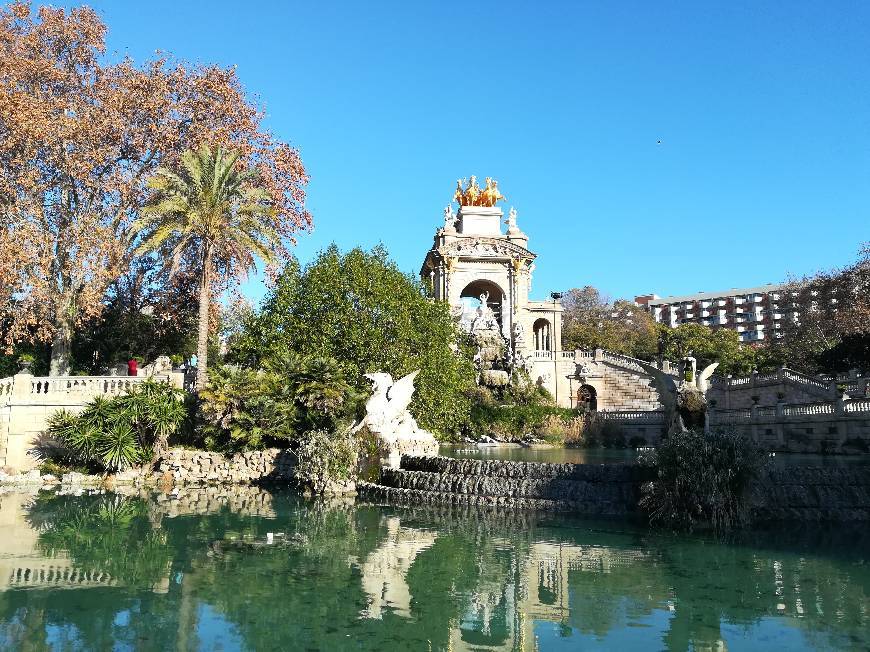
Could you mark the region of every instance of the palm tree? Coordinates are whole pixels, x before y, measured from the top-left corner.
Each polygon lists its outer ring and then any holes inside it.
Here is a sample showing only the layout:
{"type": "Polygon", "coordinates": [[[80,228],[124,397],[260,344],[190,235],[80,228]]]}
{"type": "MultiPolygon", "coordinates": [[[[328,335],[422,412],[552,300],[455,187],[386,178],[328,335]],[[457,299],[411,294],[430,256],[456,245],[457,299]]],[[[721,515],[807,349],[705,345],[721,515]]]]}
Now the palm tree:
{"type": "Polygon", "coordinates": [[[135,253],[158,252],[166,255],[170,279],[183,267],[192,268],[199,277],[199,315],[196,388],[201,389],[207,381],[207,346],[210,296],[213,281],[243,274],[256,267],[255,255],[267,263],[273,262],[275,248],[280,245],[276,211],[267,192],[255,185],[257,173],[243,165],[238,152],[202,146],[198,151],[188,150],[182,155],[178,172],[160,167],[147,183],[154,193],[133,226],[134,235],[141,239],[135,253]]]}

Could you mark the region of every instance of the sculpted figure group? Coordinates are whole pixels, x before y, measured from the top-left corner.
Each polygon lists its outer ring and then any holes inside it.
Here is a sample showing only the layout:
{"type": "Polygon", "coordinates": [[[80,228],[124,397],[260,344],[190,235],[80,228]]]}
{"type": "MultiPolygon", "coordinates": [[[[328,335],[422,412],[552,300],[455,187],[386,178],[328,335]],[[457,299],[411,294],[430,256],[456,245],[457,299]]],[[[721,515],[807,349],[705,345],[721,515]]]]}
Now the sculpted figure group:
{"type": "Polygon", "coordinates": [[[457,186],[453,199],[461,206],[476,206],[493,207],[497,202],[507,199],[501,193],[498,188],[498,182],[489,177],[485,178],[485,188],[481,189],[477,181],[476,176],[471,176],[467,186],[463,189],[463,180],[457,180],[457,186]]]}

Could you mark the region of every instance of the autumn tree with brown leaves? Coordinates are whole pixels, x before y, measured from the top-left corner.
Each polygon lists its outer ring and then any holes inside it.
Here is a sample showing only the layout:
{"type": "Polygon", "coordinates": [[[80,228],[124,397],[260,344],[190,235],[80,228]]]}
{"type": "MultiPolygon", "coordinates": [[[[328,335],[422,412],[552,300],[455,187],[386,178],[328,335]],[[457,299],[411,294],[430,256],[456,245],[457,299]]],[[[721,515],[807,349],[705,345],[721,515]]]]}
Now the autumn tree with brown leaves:
{"type": "Polygon", "coordinates": [[[279,240],[273,253],[277,262],[286,257],[295,231],[309,227],[312,219],[304,207],[306,175],[299,153],[262,128],[263,113],[247,100],[234,68],[183,65],[163,57],[140,66],[128,59],[104,64],[106,28],[95,12],[85,6],[67,11],[42,6],[36,13],[27,2],[16,2],[0,10],[0,336],[7,351],[23,341],[52,342],[51,374],[69,373],[71,339],[79,324],[101,312],[105,289],[128,267],[135,243],[130,227],[147,197],[145,182],[158,167],[175,168],[183,151],[206,144],[239,151],[243,165],[257,171],[258,181],[278,213],[279,240]]]}
{"type": "Polygon", "coordinates": [[[859,250],[858,257],[854,263],[844,267],[820,272],[814,275],[792,280],[780,290],[780,308],[784,315],[781,337],[772,341],[766,348],[766,353],[779,363],[786,364],[809,371],[831,373],[844,371],[851,366],[870,370],[870,359],[866,356],[870,343],[870,243],[864,243],[859,250]],[[841,349],[851,350],[851,355],[839,355],[841,349]]]}

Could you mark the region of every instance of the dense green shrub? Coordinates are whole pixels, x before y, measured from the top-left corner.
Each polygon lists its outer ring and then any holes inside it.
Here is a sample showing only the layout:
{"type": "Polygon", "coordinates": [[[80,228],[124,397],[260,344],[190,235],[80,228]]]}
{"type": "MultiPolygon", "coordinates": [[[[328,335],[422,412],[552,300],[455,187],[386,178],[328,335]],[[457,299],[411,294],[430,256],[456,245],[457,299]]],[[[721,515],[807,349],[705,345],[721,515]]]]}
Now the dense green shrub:
{"type": "Polygon", "coordinates": [[[655,469],[656,479],[644,484],[640,504],[648,515],[650,524],[688,531],[700,526],[709,526],[718,531],[725,531],[746,524],[749,518],[748,491],[751,481],[760,474],[766,461],[766,453],[752,441],[739,434],[731,432],[717,432],[687,431],[682,433],[672,434],[661,443],[655,452],[642,455],[640,463],[655,469]]]}
{"type": "Polygon", "coordinates": [[[56,411],[48,420],[48,440],[40,442],[36,452],[45,459],[70,466],[86,467],[96,471],[118,471],[147,462],[168,446],[169,438],[180,431],[188,417],[183,391],[165,383],[148,380],[141,384],[134,386],[123,395],[109,399],[98,397],[89,402],[80,414],[75,415],[65,410],[56,411]]]}
{"type": "Polygon", "coordinates": [[[470,356],[457,352],[460,338],[446,303],[433,301],[418,278],[402,273],[380,246],[368,253],[358,248],[343,254],[333,245],[302,270],[295,262],[287,265],[259,313],[247,321],[244,328],[232,341],[227,361],[257,369],[267,360],[277,359],[289,352],[335,359],[348,383],[358,392],[369,395],[371,386],[364,373],[387,372],[397,379],[419,369],[411,411],[421,426],[444,438],[455,435],[469,418],[470,402],[465,393],[474,384],[475,372],[470,356]]]}
{"type": "Polygon", "coordinates": [[[359,447],[359,440],[347,429],[331,433],[324,430],[312,430],[300,435],[295,450],[298,462],[295,468],[295,478],[301,485],[315,494],[327,494],[332,483],[355,479],[359,447]]]}
{"type": "Polygon", "coordinates": [[[208,385],[200,392],[201,441],[195,442],[209,449],[226,451],[262,448],[272,446],[286,447],[294,442],[304,433],[315,430],[337,431],[347,427],[358,409],[362,397],[346,382],[339,364],[332,359],[304,356],[289,351],[264,361],[261,369],[250,369],[229,365],[211,368],[208,385]]]}
{"type": "Polygon", "coordinates": [[[565,436],[564,430],[559,430],[553,422],[553,418],[566,424],[580,414],[575,410],[545,405],[502,405],[484,402],[478,402],[473,405],[470,421],[468,425],[469,435],[476,437],[485,435],[505,440],[518,440],[527,435],[542,437],[554,443],[561,443],[565,436]]]}

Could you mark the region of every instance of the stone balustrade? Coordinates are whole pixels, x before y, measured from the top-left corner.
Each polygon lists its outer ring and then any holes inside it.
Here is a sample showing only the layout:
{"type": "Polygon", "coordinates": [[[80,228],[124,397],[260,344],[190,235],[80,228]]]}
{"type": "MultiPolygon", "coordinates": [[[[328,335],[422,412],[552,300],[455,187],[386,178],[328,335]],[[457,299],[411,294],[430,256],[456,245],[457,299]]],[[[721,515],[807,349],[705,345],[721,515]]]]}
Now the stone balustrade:
{"type": "Polygon", "coordinates": [[[90,397],[103,396],[116,396],[124,393],[136,385],[145,382],[149,378],[142,376],[125,377],[111,376],[58,376],[56,377],[33,377],[30,384],[30,394],[50,397],[56,395],[86,395],[90,397]]]}
{"type": "Polygon", "coordinates": [[[870,397],[865,399],[858,399],[844,402],[844,411],[849,413],[866,412],[870,412],[870,397]]]}
{"type": "Polygon", "coordinates": [[[608,421],[636,421],[650,423],[664,423],[665,419],[665,412],[661,410],[646,411],[640,410],[614,410],[612,411],[598,411],[596,414],[600,419],[608,421]]]}
{"type": "MultiPolygon", "coordinates": [[[[0,468],[7,467],[17,471],[26,471],[36,466],[38,460],[29,454],[35,440],[46,428],[48,418],[60,408],[75,413],[81,411],[88,402],[99,396],[111,398],[120,395],[149,379],[149,376],[72,376],[38,377],[25,370],[12,377],[0,379],[0,468]]],[[[185,374],[178,372],[155,373],[150,378],[170,383],[177,387],[183,387],[185,374]]]]}
{"type": "Polygon", "coordinates": [[[834,414],[835,410],[835,403],[815,403],[817,404],[794,405],[785,405],[782,410],[782,415],[786,417],[793,416],[820,415],[827,415],[834,414]]]}
{"type": "Polygon", "coordinates": [[[774,372],[762,373],[755,372],[747,376],[731,377],[725,377],[717,376],[711,379],[711,384],[732,388],[740,388],[750,386],[762,386],[789,383],[814,389],[819,396],[826,395],[833,398],[838,392],[838,385],[842,386],[847,394],[866,394],[870,379],[855,377],[839,382],[837,380],[817,378],[786,367],[782,367],[774,372]]]}
{"type": "Polygon", "coordinates": [[[837,400],[804,404],[788,404],[781,402],[773,406],[754,405],[748,408],[722,409],[709,409],[708,422],[711,427],[732,427],[771,449],[804,452],[825,452],[866,453],[870,447],[870,399],[854,399],[837,398],[837,400]]]}

